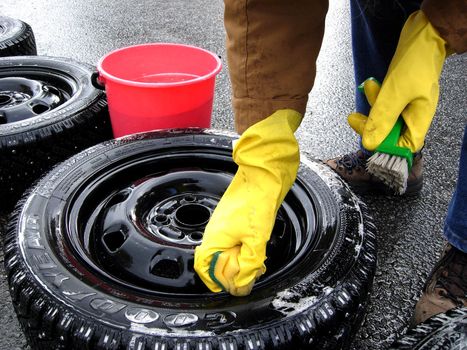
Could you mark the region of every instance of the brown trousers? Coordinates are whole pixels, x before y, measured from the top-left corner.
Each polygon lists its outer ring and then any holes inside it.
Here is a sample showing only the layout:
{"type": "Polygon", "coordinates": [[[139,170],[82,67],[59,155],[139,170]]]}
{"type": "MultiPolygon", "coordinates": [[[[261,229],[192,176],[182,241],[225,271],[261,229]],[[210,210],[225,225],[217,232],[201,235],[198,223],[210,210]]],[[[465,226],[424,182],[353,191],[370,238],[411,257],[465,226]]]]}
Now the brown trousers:
{"type": "Polygon", "coordinates": [[[293,109],[303,114],[305,110],[309,93],[313,85],[316,71],[315,63],[321,46],[328,3],[326,0],[225,0],[225,19],[227,56],[231,81],[233,89],[233,102],[236,129],[240,134],[250,126],[272,114],[279,109],[293,109]]]}
{"type": "MultiPolygon", "coordinates": [[[[309,93],[314,83],[316,68],[315,62],[321,46],[329,0],[224,0],[225,4],[224,20],[227,36],[226,41],[228,65],[233,91],[233,102],[236,129],[240,134],[250,126],[267,117],[279,109],[293,109],[303,114],[305,110],[309,93]]],[[[463,53],[467,47],[466,14],[466,0],[425,0],[422,7],[430,21],[439,31],[454,51],[463,53]]]]}

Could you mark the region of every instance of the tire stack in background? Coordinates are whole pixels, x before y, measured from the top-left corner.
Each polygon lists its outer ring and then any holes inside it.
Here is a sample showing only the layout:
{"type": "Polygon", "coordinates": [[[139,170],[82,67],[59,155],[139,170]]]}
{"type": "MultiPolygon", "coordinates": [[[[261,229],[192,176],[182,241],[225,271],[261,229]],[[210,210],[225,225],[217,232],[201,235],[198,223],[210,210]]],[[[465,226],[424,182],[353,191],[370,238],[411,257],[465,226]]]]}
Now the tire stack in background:
{"type": "Polygon", "coordinates": [[[94,70],[94,66],[64,58],[36,56],[36,45],[33,32],[30,26],[22,21],[0,15],[0,199],[0,212],[9,212],[25,190],[54,165],[76,153],[99,142],[113,138],[112,134],[104,92],[93,87],[90,77],[94,70]]]}
{"type": "Polygon", "coordinates": [[[35,55],[37,54],[35,38],[32,29],[29,24],[19,20],[3,16],[0,16],[0,57],[27,55],[35,55]]]}

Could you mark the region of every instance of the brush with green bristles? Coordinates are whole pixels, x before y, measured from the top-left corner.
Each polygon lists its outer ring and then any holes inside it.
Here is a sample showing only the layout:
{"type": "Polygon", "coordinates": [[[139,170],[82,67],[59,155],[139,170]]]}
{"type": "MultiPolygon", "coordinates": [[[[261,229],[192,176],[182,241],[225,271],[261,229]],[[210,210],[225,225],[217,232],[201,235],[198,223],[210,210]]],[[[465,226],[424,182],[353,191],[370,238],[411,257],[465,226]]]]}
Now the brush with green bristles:
{"type": "MultiPolygon", "coordinates": [[[[376,177],[399,194],[404,194],[407,188],[407,179],[413,163],[413,155],[410,149],[408,148],[397,146],[402,130],[405,124],[402,116],[399,116],[398,120],[388,135],[380,145],[376,149],[374,154],[368,159],[366,168],[369,173],[376,177]]],[[[363,90],[363,86],[359,85],[359,90],[363,90]]]]}

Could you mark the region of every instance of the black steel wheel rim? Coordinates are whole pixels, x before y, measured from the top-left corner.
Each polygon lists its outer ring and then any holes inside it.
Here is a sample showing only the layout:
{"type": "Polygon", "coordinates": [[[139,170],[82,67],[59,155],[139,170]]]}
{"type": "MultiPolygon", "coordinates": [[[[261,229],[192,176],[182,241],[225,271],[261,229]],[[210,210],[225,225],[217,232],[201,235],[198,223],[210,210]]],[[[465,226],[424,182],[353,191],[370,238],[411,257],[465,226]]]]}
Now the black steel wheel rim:
{"type": "Polygon", "coordinates": [[[17,66],[0,68],[0,125],[25,121],[31,118],[39,117],[45,113],[53,110],[65,104],[79,91],[80,87],[79,82],[72,76],[60,71],[25,65],[26,66],[17,66]]]}
{"type": "MultiPolygon", "coordinates": [[[[193,270],[193,250],[201,241],[205,225],[236,170],[229,151],[212,148],[201,148],[192,146],[138,155],[112,165],[95,173],[82,183],[68,202],[63,217],[66,235],[63,242],[57,245],[57,237],[49,237],[57,250],[65,251],[77,258],[79,275],[92,274],[123,293],[172,298],[197,298],[211,294],[193,270]]],[[[267,248],[266,273],[255,285],[253,293],[283,282],[282,287],[296,283],[296,278],[302,278],[318,269],[325,255],[324,250],[332,245],[335,235],[332,227],[322,231],[320,224],[320,208],[309,185],[298,179],[279,210],[278,217],[267,248]]]]}

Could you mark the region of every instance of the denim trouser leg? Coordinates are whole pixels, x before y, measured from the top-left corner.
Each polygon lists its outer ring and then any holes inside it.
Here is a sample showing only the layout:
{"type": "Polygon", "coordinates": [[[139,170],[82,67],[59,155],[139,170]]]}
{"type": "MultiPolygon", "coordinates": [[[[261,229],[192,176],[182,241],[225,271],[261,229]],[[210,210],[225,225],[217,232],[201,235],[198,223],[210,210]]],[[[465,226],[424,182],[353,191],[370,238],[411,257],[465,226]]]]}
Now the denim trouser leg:
{"type": "MultiPolygon", "coordinates": [[[[413,12],[419,9],[421,0],[410,0],[398,1],[386,0],[373,2],[366,0],[350,0],[351,9],[352,44],[354,67],[354,73],[357,86],[371,76],[382,82],[386,74],[389,65],[396,48],[401,30],[408,16],[413,12]]],[[[356,110],[367,116],[370,108],[363,93],[356,92],[356,110]]]]}
{"type": "Polygon", "coordinates": [[[448,242],[460,250],[467,253],[467,126],[464,131],[464,134],[459,164],[459,173],[456,188],[450,203],[445,223],[444,233],[448,242]]]}
{"type": "MultiPolygon", "coordinates": [[[[373,6],[371,1],[363,0],[350,0],[351,16],[352,44],[354,71],[356,85],[360,84],[369,77],[373,77],[382,83],[393,55],[396,49],[401,30],[408,16],[413,12],[419,9],[422,0],[386,1],[376,1],[373,6]]],[[[370,107],[363,93],[356,91],[356,111],[368,116],[370,107]]],[[[372,153],[363,148],[360,139],[360,148],[368,157],[372,153]]]]}

